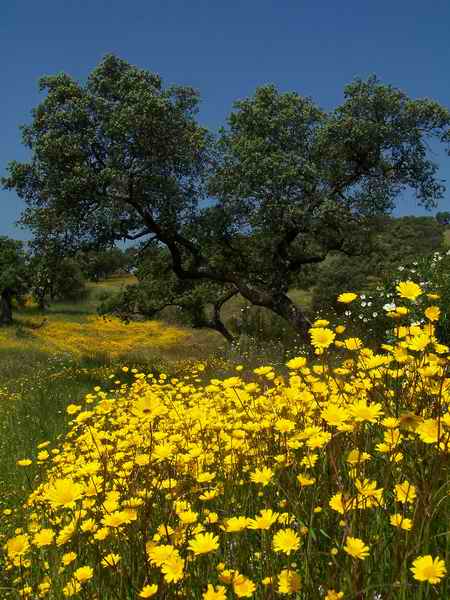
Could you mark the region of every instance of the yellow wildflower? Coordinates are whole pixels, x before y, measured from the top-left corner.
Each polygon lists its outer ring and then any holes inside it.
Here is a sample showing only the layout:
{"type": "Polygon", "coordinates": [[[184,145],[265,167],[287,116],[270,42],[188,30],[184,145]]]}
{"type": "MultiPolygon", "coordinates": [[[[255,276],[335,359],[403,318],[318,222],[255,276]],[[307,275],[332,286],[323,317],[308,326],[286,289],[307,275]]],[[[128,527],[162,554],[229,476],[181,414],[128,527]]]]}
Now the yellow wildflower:
{"type": "Polygon", "coordinates": [[[286,529],[282,529],[275,534],[273,538],[273,547],[276,552],[282,552],[288,555],[292,552],[299,549],[300,543],[300,538],[296,532],[292,529],[288,528],[286,529]]]}
{"type": "Polygon", "coordinates": [[[290,594],[295,593],[300,591],[301,587],[301,579],[300,575],[296,572],[292,570],[288,569],[283,569],[280,573],[278,577],[278,593],[283,594],[290,594]]]}
{"type": "Polygon", "coordinates": [[[208,584],[207,589],[202,596],[202,600],[227,600],[226,592],[226,588],[223,586],[217,586],[215,589],[212,584],[208,584]]]}
{"type": "Polygon", "coordinates": [[[433,559],[431,555],[427,555],[423,556],[420,556],[414,560],[411,570],[415,579],[421,582],[428,582],[434,585],[435,584],[440,583],[441,579],[445,576],[447,571],[446,569],[445,562],[438,557],[433,559]]]}
{"type": "Polygon", "coordinates": [[[219,547],[219,537],[211,533],[200,533],[189,541],[188,548],[193,552],[195,556],[208,553],[217,550],[219,547]]]}
{"type": "Polygon", "coordinates": [[[358,559],[363,560],[369,555],[369,547],[365,545],[361,539],[352,537],[347,537],[346,541],[346,545],[344,547],[345,552],[354,558],[358,559]]]}
{"type": "Polygon", "coordinates": [[[157,593],[158,589],[158,585],[156,584],[146,584],[142,589],[139,594],[138,594],[140,598],[149,598],[153,596],[157,593]]]}
{"type": "Polygon", "coordinates": [[[337,301],[341,303],[347,304],[352,302],[358,297],[357,294],[350,292],[346,292],[342,293],[338,296],[337,301]]]}
{"type": "Polygon", "coordinates": [[[233,578],[233,590],[238,598],[252,597],[255,590],[256,586],[252,581],[243,575],[239,574],[233,578]]]}
{"type": "Polygon", "coordinates": [[[407,281],[401,282],[395,287],[400,296],[404,298],[412,301],[416,300],[418,296],[420,296],[423,292],[419,285],[409,280],[407,281]]]}

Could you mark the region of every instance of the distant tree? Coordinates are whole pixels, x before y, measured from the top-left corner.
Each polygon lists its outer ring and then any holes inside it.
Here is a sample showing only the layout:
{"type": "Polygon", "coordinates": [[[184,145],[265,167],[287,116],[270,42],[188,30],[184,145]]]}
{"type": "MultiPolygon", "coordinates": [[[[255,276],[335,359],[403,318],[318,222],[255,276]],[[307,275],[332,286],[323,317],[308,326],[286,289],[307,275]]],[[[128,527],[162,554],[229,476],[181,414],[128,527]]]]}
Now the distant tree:
{"type": "Polygon", "coordinates": [[[366,241],[366,246],[363,260],[359,257],[340,257],[336,255],[323,262],[318,268],[313,293],[313,308],[322,310],[331,307],[338,309],[343,309],[343,305],[336,304],[336,298],[340,293],[349,289],[356,291],[367,291],[375,282],[379,283],[394,272],[402,265],[410,265],[422,258],[430,255],[442,247],[443,237],[442,228],[433,217],[404,216],[396,218],[384,217],[377,220],[377,226],[366,241]]]}
{"type": "Polygon", "coordinates": [[[60,261],[54,260],[53,256],[49,254],[45,255],[34,255],[31,259],[30,264],[32,276],[31,277],[31,285],[32,295],[36,302],[40,310],[45,310],[49,303],[50,298],[52,298],[53,282],[57,267],[60,261]]]}
{"type": "MultiPolygon", "coordinates": [[[[274,86],[260,87],[252,98],[239,101],[215,145],[210,135],[194,121],[199,99],[191,88],[173,87],[164,90],[159,76],[137,68],[113,56],[107,56],[91,74],[85,86],[62,74],[41,79],[40,89],[47,95],[35,110],[32,124],[23,129],[23,140],[32,152],[30,163],[11,162],[3,185],[16,191],[28,206],[21,221],[35,231],[45,229],[77,247],[90,242],[102,247],[121,239],[144,239],[166,249],[173,274],[194,292],[203,283],[209,285],[217,301],[226,294],[240,293],[249,303],[270,309],[289,322],[299,333],[306,335],[310,324],[302,307],[293,302],[286,292],[306,266],[323,262],[331,251],[352,254],[363,251],[372,216],[389,212],[403,188],[413,188],[420,204],[431,208],[442,195],[444,187],[436,177],[437,166],[429,159],[427,140],[434,137],[443,142],[449,141],[450,112],[430,99],[413,100],[397,89],[382,84],[375,78],[356,80],[345,88],[344,104],[327,113],[310,100],[295,93],[279,93],[274,86]],[[211,200],[205,202],[207,190],[211,200]]],[[[168,271],[151,275],[169,281],[168,271]]]]}
{"type": "Polygon", "coordinates": [[[438,212],[435,217],[437,222],[441,225],[446,226],[450,225],[450,212],[446,211],[442,212],[438,212]]]}
{"type": "Polygon", "coordinates": [[[394,266],[414,262],[420,257],[428,255],[442,247],[443,238],[443,230],[441,225],[432,217],[405,216],[396,218],[386,218],[380,225],[379,232],[376,237],[375,250],[378,256],[378,261],[381,270],[394,266]]]}
{"type": "Polygon", "coordinates": [[[67,246],[56,236],[46,235],[44,231],[40,231],[29,244],[30,262],[30,274],[31,292],[40,309],[44,310],[53,302],[61,300],[78,300],[86,294],[86,283],[81,266],[81,262],[74,250],[67,246]]]}
{"type": "Polygon", "coordinates": [[[76,302],[84,298],[87,292],[86,281],[83,275],[79,262],[74,257],[65,257],[58,266],[53,280],[52,295],[52,300],[59,301],[67,300],[76,302]]]}
{"type": "Polygon", "coordinates": [[[121,270],[126,270],[130,259],[128,255],[121,251],[119,248],[115,247],[98,251],[92,251],[84,253],[79,256],[84,271],[87,277],[93,281],[97,282],[108,277],[121,270]]]}
{"type": "Polygon", "coordinates": [[[82,299],[87,293],[86,281],[79,263],[77,259],[69,256],[56,258],[54,255],[36,255],[31,258],[30,265],[30,277],[32,294],[41,310],[45,310],[51,303],[64,300],[77,301],[82,299]]]}
{"type": "Polygon", "coordinates": [[[64,258],[64,251],[62,246],[57,239],[53,239],[38,233],[29,245],[30,259],[31,287],[32,294],[40,309],[45,310],[50,302],[54,297],[54,283],[60,265],[64,258]]]}
{"type": "Polygon", "coordinates": [[[28,291],[29,285],[29,276],[28,257],[21,242],[2,236],[0,239],[0,326],[11,324],[13,320],[13,298],[19,299],[28,291]]]}

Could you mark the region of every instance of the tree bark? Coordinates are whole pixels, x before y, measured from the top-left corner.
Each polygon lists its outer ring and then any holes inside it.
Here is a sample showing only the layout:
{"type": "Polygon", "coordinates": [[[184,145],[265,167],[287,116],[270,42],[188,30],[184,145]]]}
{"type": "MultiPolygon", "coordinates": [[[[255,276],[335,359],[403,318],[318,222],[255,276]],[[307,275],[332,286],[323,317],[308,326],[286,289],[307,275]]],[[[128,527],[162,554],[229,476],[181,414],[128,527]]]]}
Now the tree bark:
{"type": "Polygon", "coordinates": [[[47,305],[46,302],[46,297],[47,291],[44,287],[39,287],[34,290],[34,295],[37,302],[38,308],[42,311],[46,310],[47,305]]]}
{"type": "Polygon", "coordinates": [[[221,310],[224,304],[230,299],[237,294],[237,289],[228,290],[221,298],[219,298],[213,305],[213,315],[211,327],[217,331],[231,344],[235,341],[234,337],[225,325],[221,317],[221,310]]]}
{"type": "Polygon", "coordinates": [[[39,296],[37,298],[37,302],[39,310],[44,311],[46,310],[47,306],[46,307],[45,297],[39,296]]]}
{"type": "Polygon", "coordinates": [[[12,300],[13,294],[11,290],[7,289],[1,292],[0,299],[0,326],[5,325],[9,325],[13,322],[12,313],[12,300]]]}
{"type": "Polygon", "coordinates": [[[226,340],[231,345],[235,340],[234,336],[231,333],[226,327],[222,320],[219,318],[215,318],[210,322],[206,323],[205,326],[214,330],[221,334],[226,340]]]}
{"type": "Polygon", "coordinates": [[[311,326],[311,323],[302,310],[285,294],[281,294],[274,297],[272,305],[270,308],[277,314],[286,320],[301,336],[304,341],[309,341],[309,330],[311,326]]]}
{"type": "Polygon", "coordinates": [[[264,307],[274,312],[288,322],[300,335],[305,342],[309,342],[309,331],[311,323],[301,308],[294,303],[286,294],[272,291],[259,289],[255,287],[246,285],[242,285],[238,287],[242,296],[254,305],[264,307]]]}

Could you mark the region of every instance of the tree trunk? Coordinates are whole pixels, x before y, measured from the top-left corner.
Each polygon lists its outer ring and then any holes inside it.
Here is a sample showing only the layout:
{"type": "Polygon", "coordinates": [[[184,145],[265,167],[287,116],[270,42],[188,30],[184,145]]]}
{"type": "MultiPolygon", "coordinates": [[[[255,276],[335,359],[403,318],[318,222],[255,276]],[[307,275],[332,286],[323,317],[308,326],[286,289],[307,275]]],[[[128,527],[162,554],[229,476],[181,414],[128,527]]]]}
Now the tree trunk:
{"type": "Polygon", "coordinates": [[[219,332],[220,334],[224,336],[228,343],[231,344],[235,341],[234,337],[225,325],[221,317],[221,310],[224,304],[230,299],[237,294],[237,289],[233,288],[232,290],[229,290],[213,304],[213,309],[212,328],[219,332]]]}
{"type": "Polygon", "coordinates": [[[208,322],[207,327],[209,327],[221,334],[227,341],[228,343],[232,344],[235,340],[234,336],[231,333],[220,319],[213,319],[209,324],[208,322]]]}
{"type": "Polygon", "coordinates": [[[309,341],[309,330],[311,326],[311,323],[302,310],[286,295],[282,294],[274,298],[272,306],[270,308],[277,314],[286,320],[301,336],[304,341],[309,341]]]}
{"type": "Polygon", "coordinates": [[[245,285],[240,285],[239,290],[242,296],[254,305],[264,307],[272,311],[287,321],[300,335],[305,342],[309,342],[309,331],[311,323],[301,308],[294,303],[285,293],[276,293],[269,290],[263,290],[245,285]]]}
{"type": "Polygon", "coordinates": [[[46,297],[47,291],[44,287],[39,287],[34,290],[34,295],[37,302],[38,308],[42,311],[43,311],[47,308],[46,301],[46,297]]]}
{"type": "Polygon", "coordinates": [[[4,325],[8,325],[13,322],[12,315],[12,297],[13,295],[11,290],[7,289],[1,292],[0,299],[0,326],[4,325]]]}
{"type": "Polygon", "coordinates": [[[37,298],[37,302],[39,310],[44,311],[46,310],[46,306],[45,297],[41,296],[38,296],[37,298]]]}
{"type": "Polygon", "coordinates": [[[205,306],[199,306],[191,307],[194,317],[191,325],[195,328],[201,328],[206,327],[214,330],[221,334],[226,339],[228,343],[232,343],[236,340],[222,321],[220,313],[221,307],[225,300],[222,299],[213,305],[213,315],[211,319],[206,318],[205,313],[205,306]]]}

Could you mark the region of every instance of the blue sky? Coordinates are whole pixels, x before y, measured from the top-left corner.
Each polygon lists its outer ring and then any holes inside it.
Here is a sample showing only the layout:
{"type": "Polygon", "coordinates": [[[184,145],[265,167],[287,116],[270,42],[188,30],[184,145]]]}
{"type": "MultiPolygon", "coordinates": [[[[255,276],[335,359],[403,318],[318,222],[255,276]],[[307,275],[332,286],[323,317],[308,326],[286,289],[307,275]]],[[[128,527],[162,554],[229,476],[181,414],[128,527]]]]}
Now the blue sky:
{"type": "MultiPolygon", "coordinates": [[[[0,174],[4,174],[9,159],[26,160],[27,154],[20,141],[19,125],[29,122],[31,109],[40,101],[36,83],[41,75],[64,71],[80,80],[84,80],[105,53],[112,52],[134,64],[158,72],[166,83],[189,84],[201,91],[200,121],[214,130],[223,124],[235,100],[251,95],[259,84],[274,83],[283,91],[294,90],[313,99],[324,108],[331,109],[342,101],[344,85],[356,77],[375,73],[385,82],[399,87],[413,97],[431,97],[450,107],[450,81],[448,75],[450,60],[450,0],[388,0],[367,1],[355,0],[221,0],[45,0],[31,2],[24,0],[0,1],[0,67],[3,85],[0,97],[1,130],[0,141],[0,174]]],[[[0,235],[27,236],[13,225],[22,207],[14,193],[0,191],[0,235]]],[[[397,214],[421,214],[412,198],[406,197],[399,200],[397,214]]],[[[440,178],[450,181],[450,158],[440,151],[434,156],[441,167],[440,178]]],[[[450,188],[439,210],[450,210],[450,188]]]]}

